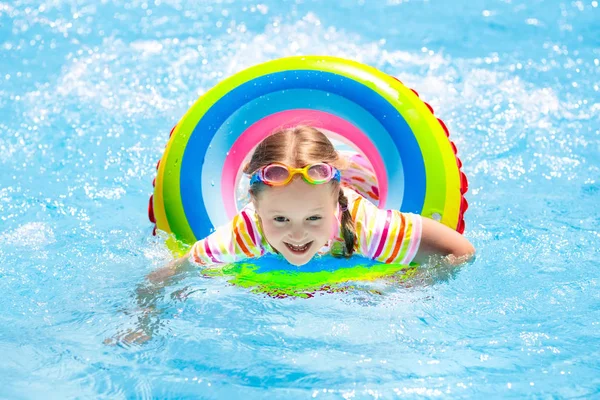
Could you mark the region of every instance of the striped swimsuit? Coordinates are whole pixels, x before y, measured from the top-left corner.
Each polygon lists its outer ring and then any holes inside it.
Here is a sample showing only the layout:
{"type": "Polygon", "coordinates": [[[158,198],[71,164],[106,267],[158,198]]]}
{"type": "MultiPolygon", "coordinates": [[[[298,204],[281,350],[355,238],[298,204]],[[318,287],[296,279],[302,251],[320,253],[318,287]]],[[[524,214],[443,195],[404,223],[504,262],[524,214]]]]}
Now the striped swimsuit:
{"type": "MultiPolygon", "coordinates": [[[[420,215],[403,213],[396,210],[381,210],[375,204],[379,199],[376,179],[369,167],[363,163],[362,157],[356,154],[348,156],[350,163],[349,168],[342,172],[342,183],[344,192],[348,199],[348,207],[354,222],[357,239],[354,250],[355,254],[387,264],[409,264],[415,256],[420,244],[422,223],[420,215]]],[[[276,252],[267,241],[260,226],[258,215],[250,202],[227,224],[220,227],[208,237],[195,243],[190,252],[190,260],[201,265],[212,265],[227,264],[276,252]]],[[[318,251],[319,255],[331,254],[335,256],[344,255],[344,241],[341,230],[341,211],[338,206],[336,217],[338,221],[337,228],[328,243],[318,251]]]]}

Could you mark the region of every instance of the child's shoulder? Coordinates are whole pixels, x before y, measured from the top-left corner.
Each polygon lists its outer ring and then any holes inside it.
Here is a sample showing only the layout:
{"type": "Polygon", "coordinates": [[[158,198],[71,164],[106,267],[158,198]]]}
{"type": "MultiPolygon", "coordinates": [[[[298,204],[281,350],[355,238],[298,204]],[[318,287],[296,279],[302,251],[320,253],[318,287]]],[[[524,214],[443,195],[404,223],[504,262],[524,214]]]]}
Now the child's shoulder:
{"type": "Polygon", "coordinates": [[[256,213],[256,211],[253,203],[251,201],[247,203],[246,204],[239,212],[242,213],[242,212],[249,213],[249,214],[256,213]]]}
{"type": "Polygon", "coordinates": [[[366,199],[364,197],[354,189],[352,187],[346,186],[345,185],[341,188],[344,194],[347,197],[349,204],[358,200],[366,199]]]}
{"type": "Polygon", "coordinates": [[[395,212],[405,217],[414,218],[420,217],[420,215],[411,213],[403,212],[396,210],[388,210],[384,208],[380,208],[369,199],[351,187],[343,186],[342,189],[348,200],[348,210],[350,210],[354,221],[372,216],[383,215],[390,211],[395,212]]]}
{"type": "Polygon", "coordinates": [[[256,229],[258,224],[258,215],[252,202],[249,202],[242,208],[234,218],[234,225],[240,225],[240,224],[244,226],[248,229],[252,228],[256,229]]]}
{"type": "Polygon", "coordinates": [[[254,244],[256,244],[256,237],[260,235],[260,231],[258,215],[252,203],[251,202],[246,204],[243,208],[239,210],[235,216],[226,224],[219,227],[219,229],[232,231],[236,235],[241,235],[251,237],[254,244]]]}
{"type": "MultiPolygon", "coordinates": [[[[369,202],[369,200],[362,195],[353,188],[351,187],[346,186],[342,186],[342,190],[348,201],[348,209],[352,211],[356,203],[360,203],[364,201],[369,202]]],[[[376,204],[371,203],[374,207],[378,207],[374,205],[376,204]]]]}

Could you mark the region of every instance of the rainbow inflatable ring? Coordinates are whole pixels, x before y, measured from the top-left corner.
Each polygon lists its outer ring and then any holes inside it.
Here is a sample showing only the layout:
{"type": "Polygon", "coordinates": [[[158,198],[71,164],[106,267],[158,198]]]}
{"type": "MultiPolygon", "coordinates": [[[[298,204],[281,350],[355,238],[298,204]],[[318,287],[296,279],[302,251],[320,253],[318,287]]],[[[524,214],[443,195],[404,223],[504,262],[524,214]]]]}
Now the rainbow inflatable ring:
{"type": "Polygon", "coordinates": [[[467,189],[467,180],[445,124],[434,116],[433,109],[419,98],[417,92],[403,85],[399,80],[376,69],[356,62],[334,57],[307,56],[278,59],[249,68],[226,79],[200,97],[173,129],[165,151],[157,166],[158,171],[148,209],[150,219],[158,229],[172,234],[179,241],[189,245],[209,235],[217,227],[228,222],[237,212],[235,193],[241,179],[247,179],[242,172],[244,162],[257,144],[276,129],[303,124],[320,129],[360,151],[372,165],[379,183],[379,207],[415,213],[438,220],[461,233],[465,227],[463,216],[468,206],[464,196],[467,189]]]}

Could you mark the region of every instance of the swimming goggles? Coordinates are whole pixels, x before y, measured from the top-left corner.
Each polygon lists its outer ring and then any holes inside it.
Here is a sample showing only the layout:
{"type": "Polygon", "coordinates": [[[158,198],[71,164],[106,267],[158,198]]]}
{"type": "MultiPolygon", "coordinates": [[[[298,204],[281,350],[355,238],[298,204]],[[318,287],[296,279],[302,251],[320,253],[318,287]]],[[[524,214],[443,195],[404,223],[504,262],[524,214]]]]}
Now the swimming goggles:
{"type": "Polygon", "coordinates": [[[252,176],[250,182],[250,186],[257,182],[262,182],[270,186],[282,186],[288,184],[296,174],[301,174],[305,182],[315,185],[329,182],[333,179],[340,181],[340,172],[334,167],[325,163],[317,163],[308,165],[302,168],[293,168],[281,163],[272,163],[256,171],[252,176]]]}

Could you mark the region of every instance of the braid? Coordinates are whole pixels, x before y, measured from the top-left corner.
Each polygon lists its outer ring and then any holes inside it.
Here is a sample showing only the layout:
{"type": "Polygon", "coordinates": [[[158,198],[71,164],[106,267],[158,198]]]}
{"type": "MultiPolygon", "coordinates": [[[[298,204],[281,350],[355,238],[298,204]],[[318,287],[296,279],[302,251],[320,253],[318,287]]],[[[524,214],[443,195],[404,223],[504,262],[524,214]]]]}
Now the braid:
{"type": "Polygon", "coordinates": [[[356,241],[356,236],[354,222],[352,219],[350,210],[348,210],[348,200],[343,191],[340,187],[339,193],[338,202],[342,211],[341,227],[342,231],[342,235],[344,239],[345,243],[345,256],[349,257],[353,254],[356,241]]]}

